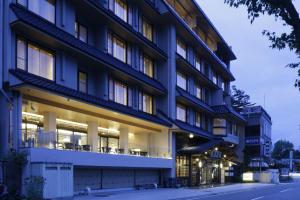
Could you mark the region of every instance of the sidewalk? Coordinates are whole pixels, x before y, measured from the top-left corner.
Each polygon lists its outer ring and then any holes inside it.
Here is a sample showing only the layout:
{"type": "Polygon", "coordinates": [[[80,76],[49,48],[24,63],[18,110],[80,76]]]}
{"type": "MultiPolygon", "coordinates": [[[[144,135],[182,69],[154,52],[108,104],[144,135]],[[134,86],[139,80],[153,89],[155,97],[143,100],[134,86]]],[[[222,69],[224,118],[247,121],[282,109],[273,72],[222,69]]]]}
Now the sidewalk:
{"type": "Polygon", "coordinates": [[[228,193],[231,193],[258,188],[272,186],[273,184],[249,183],[247,184],[236,184],[219,187],[202,189],[196,188],[191,188],[193,189],[188,188],[170,189],[158,189],[138,190],[107,192],[104,191],[100,193],[93,194],[89,196],[76,196],[73,200],[180,200],[181,198],[194,197],[217,195],[228,193]]]}

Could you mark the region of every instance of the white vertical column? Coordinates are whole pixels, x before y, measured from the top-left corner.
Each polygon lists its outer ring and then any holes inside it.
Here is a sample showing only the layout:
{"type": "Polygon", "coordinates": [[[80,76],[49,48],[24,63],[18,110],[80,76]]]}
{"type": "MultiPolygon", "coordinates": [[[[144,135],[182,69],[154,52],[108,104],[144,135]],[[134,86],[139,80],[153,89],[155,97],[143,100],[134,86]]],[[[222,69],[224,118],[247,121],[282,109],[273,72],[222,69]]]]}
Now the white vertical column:
{"type": "Polygon", "coordinates": [[[56,113],[54,112],[45,112],[44,115],[44,128],[45,132],[54,132],[55,134],[56,130],[56,113]]]}
{"type": "Polygon", "coordinates": [[[38,136],[39,140],[39,144],[37,145],[44,146],[50,148],[55,148],[56,138],[57,140],[56,133],[56,113],[54,112],[45,112],[44,115],[44,130],[45,134],[42,134],[38,136]]]}
{"type": "Polygon", "coordinates": [[[124,149],[124,153],[127,154],[128,152],[129,136],[129,132],[128,128],[121,128],[120,131],[120,135],[119,139],[120,149],[124,149]]]}
{"type": "Polygon", "coordinates": [[[99,141],[98,132],[98,123],[95,121],[92,121],[88,122],[88,144],[91,145],[91,151],[96,152],[98,152],[98,147],[99,149],[98,145],[99,141]]]}

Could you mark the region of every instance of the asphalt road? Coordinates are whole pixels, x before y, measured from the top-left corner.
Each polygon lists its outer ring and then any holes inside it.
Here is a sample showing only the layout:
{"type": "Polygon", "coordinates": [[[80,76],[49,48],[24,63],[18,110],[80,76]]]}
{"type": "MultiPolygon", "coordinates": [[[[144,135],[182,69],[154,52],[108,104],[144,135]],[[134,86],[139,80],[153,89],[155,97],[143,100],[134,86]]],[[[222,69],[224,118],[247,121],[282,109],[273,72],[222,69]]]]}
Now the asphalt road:
{"type": "Polygon", "coordinates": [[[223,194],[212,194],[205,196],[197,197],[183,198],[180,200],[204,200],[202,199],[209,200],[300,200],[300,182],[295,182],[291,183],[285,183],[277,185],[274,185],[266,187],[254,189],[245,190],[238,192],[231,192],[223,194]]]}

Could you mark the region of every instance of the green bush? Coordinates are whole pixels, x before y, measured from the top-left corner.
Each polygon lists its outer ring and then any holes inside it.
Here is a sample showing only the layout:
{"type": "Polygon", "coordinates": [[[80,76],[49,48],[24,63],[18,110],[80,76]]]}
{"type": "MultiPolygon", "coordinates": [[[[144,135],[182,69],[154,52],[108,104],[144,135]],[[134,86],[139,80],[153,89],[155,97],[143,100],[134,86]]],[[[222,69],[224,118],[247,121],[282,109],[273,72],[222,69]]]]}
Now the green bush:
{"type": "Polygon", "coordinates": [[[25,179],[26,189],[27,196],[27,200],[42,200],[43,198],[43,192],[45,181],[45,179],[43,177],[39,176],[32,176],[30,177],[25,179]]]}

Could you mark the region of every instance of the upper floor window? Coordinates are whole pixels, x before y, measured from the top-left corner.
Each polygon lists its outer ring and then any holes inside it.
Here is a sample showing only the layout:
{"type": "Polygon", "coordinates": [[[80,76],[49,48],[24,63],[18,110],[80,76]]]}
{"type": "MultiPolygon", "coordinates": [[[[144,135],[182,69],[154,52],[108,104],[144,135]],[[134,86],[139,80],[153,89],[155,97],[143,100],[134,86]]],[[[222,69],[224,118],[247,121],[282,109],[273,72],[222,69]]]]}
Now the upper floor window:
{"type": "Polygon", "coordinates": [[[187,80],[186,76],[179,72],[177,72],[177,86],[178,86],[183,89],[186,90],[187,90],[187,80]]]}
{"type": "Polygon", "coordinates": [[[144,18],[143,17],[142,26],[142,32],[143,36],[144,36],[151,41],[153,41],[153,29],[151,24],[144,18]]]}
{"type": "Polygon", "coordinates": [[[153,68],[154,70],[154,67],[153,60],[148,56],[144,54],[143,56],[142,71],[145,74],[152,78],[153,78],[154,72],[153,68]]]}
{"type": "Polygon", "coordinates": [[[180,104],[177,104],[176,107],[176,119],[181,121],[186,122],[187,120],[187,111],[186,107],[180,104]]]}
{"type": "Polygon", "coordinates": [[[118,81],[110,80],[109,93],[110,91],[109,96],[110,100],[111,100],[117,103],[125,105],[128,105],[128,89],[127,85],[124,84],[118,81]]]}
{"type": "Polygon", "coordinates": [[[84,42],[87,43],[88,32],[86,27],[77,22],[75,22],[75,37],[84,42]]]}
{"type": "Polygon", "coordinates": [[[201,114],[198,112],[196,112],[195,119],[195,124],[197,127],[201,127],[201,114]]]}
{"type": "Polygon", "coordinates": [[[186,46],[182,41],[177,39],[177,53],[183,57],[186,58],[187,56],[186,46]]]}
{"type": "Polygon", "coordinates": [[[83,72],[79,71],[78,76],[78,89],[80,92],[87,93],[87,74],[83,72]]]}
{"type": "Polygon", "coordinates": [[[218,79],[217,75],[215,71],[212,71],[212,79],[214,84],[218,84],[218,79]]]}
{"type": "Polygon", "coordinates": [[[215,118],[213,121],[213,134],[216,135],[226,135],[226,119],[219,118],[215,118]]]}
{"type": "Polygon", "coordinates": [[[147,113],[152,114],[153,112],[153,100],[152,96],[149,95],[141,92],[139,94],[139,110],[140,110],[147,113]]]}
{"type": "Polygon", "coordinates": [[[113,5],[113,9],[114,13],[124,21],[127,22],[128,20],[128,7],[126,1],[127,0],[109,0],[112,1],[113,5]]]}
{"type": "Polygon", "coordinates": [[[54,80],[54,67],[55,59],[54,54],[31,43],[27,42],[26,41],[22,39],[18,39],[17,42],[17,53],[16,57],[17,57],[16,63],[17,61],[17,68],[24,70],[28,72],[42,77],[47,79],[54,80]]]}
{"type": "Polygon", "coordinates": [[[108,40],[108,53],[112,55],[116,58],[120,60],[125,63],[130,64],[131,64],[131,50],[128,46],[125,41],[124,41],[120,38],[114,35],[110,34],[109,33],[108,40]]]}
{"type": "Polygon", "coordinates": [[[201,71],[201,61],[199,57],[197,56],[196,55],[195,62],[195,66],[198,71],[201,71]]]}
{"type": "Polygon", "coordinates": [[[55,8],[56,0],[17,0],[17,3],[22,5],[27,8],[31,11],[39,15],[49,21],[53,23],[55,23],[55,8]]]}
{"type": "Polygon", "coordinates": [[[195,86],[195,90],[196,96],[198,99],[202,99],[202,89],[197,83],[195,86]]]}

